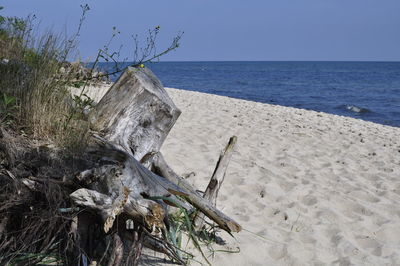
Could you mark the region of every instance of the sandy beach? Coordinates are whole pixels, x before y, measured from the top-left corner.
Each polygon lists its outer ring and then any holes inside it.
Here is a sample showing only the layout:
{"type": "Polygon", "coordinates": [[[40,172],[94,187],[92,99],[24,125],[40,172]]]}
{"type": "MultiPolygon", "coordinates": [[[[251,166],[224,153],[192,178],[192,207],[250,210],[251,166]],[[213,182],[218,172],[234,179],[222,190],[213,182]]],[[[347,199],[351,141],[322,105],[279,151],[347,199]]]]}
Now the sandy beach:
{"type": "Polygon", "coordinates": [[[174,89],[166,89],[182,113],[161,149],[168,162],[178,174],[183,175],[194,172],[187,180],[200,190],[206,187],[220,152],[233,134],[239,138],[217,201],[217,206],[240,223],[244,229],[233,238],[228,235],[222,234],[231,250],[241,249],[237,254],[217,252],[212,260],[212,265],[400,265],[400,128],[389,127],[360,120],[311,111],[259,103],[200,93],[174,89]]]}
{"type": "MultiPolygon", "coordinates": [[[[225,233],[219,235],[228,243],[223,246],[214,245],[215,250],[241,251],[237,253],[216,252],[210,260],[213,265],[400,265],[400,129],[346,117],[287,107],[265,104],[196,92],[166,88],[169,95],[182,112],[180,117],[168,136],[161,150],[170,166],[198,189],[204,190],[209,182],[220,152],[225,146],[232,135],[238,136],[238,140],[217,201],[217,207],[240,223],[244,230],[232,237],[225,233]]],[[[90,88],[87,94],[92,97],[101,97],[96,89],[90,88]]],[[[104,92],[108,87],[104,85],[100,90],[104,92]]],[[[201,256],[197,253],[196,259],[201,261],[201,256]]],[[[160,259],[164,256],[153,254],[160,259]]],[[[153,265],[161,265],[156,260],[153,265]]]]}
{"type": "Polygon", "coordinates": [[[113,4],[108,1],[23,1],[0,2],[0,265],[167,266],[400,266],[400,0],[376,1],[129,1],[113,4]]]}

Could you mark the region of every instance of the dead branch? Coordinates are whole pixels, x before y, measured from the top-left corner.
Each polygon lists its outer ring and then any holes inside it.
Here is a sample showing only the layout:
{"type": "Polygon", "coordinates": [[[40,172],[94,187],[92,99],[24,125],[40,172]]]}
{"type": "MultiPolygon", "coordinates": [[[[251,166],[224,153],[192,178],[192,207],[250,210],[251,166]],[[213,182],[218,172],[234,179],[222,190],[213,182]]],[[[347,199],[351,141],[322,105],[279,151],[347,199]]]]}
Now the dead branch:
{"type": "MultiPolygon", "coordinates": [[[[237,137],[233,135],[230,139],[227,145],[220,155],[213,173],[209,183],[205,191],[203,198],[213,203],[213,206],[216,206],[216,201],[218,194],[220,188],[224,180],[225,174],[229,163],[232,156],[235,145],[237,141],[237,137]]],[[[204,222],[204,214],[200,213],[195,217],[194,222],[197,229],[202,229],[204,222]]]]}
{"type": "Polygon", "coordinates": [[[197,192],[193,189],[191,185],[187,183],[184,179],[176,174],[168,165],[160,152],[153,157],[153,164],[155,171],[170,181],[176,184],[187,191],[187,195],[184,196],[185,199],[195,207],[197,208],[212,220],[216,222],[223,230],[230,232],[237,232],[241,231],[241,227],[238,223],[215,208],[211,202],[205,199],[197,192]]]}

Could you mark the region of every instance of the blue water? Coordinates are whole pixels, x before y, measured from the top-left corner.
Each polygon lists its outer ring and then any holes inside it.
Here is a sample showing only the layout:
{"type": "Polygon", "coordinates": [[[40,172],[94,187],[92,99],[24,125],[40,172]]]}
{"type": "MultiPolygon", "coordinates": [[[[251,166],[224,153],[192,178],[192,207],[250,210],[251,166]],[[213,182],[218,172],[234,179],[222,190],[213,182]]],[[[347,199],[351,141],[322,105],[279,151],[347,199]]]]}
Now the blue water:
{"type": "Polygon", "coordinates": [[[333,114],[342,115],[393,126],[400,127],[400,62],[161,62],[146,65],[159,77],[165,87],[171,87],[208,93],[261,102],[325,112],[333,114]]]}

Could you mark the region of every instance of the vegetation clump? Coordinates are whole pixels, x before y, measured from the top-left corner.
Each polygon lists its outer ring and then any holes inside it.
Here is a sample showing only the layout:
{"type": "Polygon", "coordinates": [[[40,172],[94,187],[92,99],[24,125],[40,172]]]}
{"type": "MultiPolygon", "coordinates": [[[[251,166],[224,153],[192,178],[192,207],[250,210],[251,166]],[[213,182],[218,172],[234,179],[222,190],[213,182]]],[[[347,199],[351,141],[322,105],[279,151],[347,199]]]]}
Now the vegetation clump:
{"type": "MultiPolygon", "coordinates": [[[[98,82],[108,82],[108,77],[124,70],[117,57],[118,53],[109,52],[108,45],[98,51],[95,61],[86,67],[79,63],[69,63],[68,59],[73,58],[76,46],[76,40],[89,6],[82,6],[82,14],[77,33],[68,38],[49,32],[39,35],[34,32],[34,16],[26,19],[4,17],[0,16],[0,193],[0,264],[11,265],[58,264],[73,265],[84,264],[91,260],[95,260],[101,265],[107,263],[111,265],[136,265],[143,246],[148,245],[159,250],[177,263],[186,264],[195,258],[189,253],[184,251],[183,239],[191,240],[204,257],[201,245],[208,245],[218,240],[215,234],[217,229],[213,226],[197,232],[194,228],[192,215],[197,212],[189,213],[177,205],[176,213],[169,216],[165,222],[168,226],[158,233],[144,225],[125,225],[126,216],[117,215],[114,228],[107,234],[103,231],[103,225],[99,223],[90,224],[86,228],[89,232],[81,232],[78,222],[99,220],[94,218],[97,214],[73,204],[69,194],[86,185],[75,178],[78,172],[99,166],[96,155],[88,153],[86,149],[90,143],[91,127],[86,114],[94,106],[94,102],[84,92],[88,85],[98,82]],[[117,262],[113,250],[118,249],[114,236],[119,227],[123,227],[127,230],[134,230],[131,248],[128,252],[127,260],[117,262]],[[103,73],[95,69],[100,60],[114,63],[114,69],[109,73],[103,73]],[[81,88],[79,95],[71,96],[70,87],[81,88]],[[90,246],[83,251],[82,246],[90,246]]],[[[178,47],[181,34],[174,38],[171,46],[157,54],[155,48],[155,42],[160,26],[149,31],[146,45],[141,49],[135,35],[134,40],[136,47],[134,54],[134,62],[128,65],[142,69],[145,63],[155,60],[178,47]]],[[[155,198],[150,200],[159,201],[164,199],[155,198]]],[[[115,30],[112,39],[119,33],[115,30]]]]}
{"type": "Polygon", "coordinates": [[[81,117],[75,120],[67,119],[77,112],[68,89],[73,80],[71,76],[65,75],[61,77],[60,72],[66,59],[71,52],[72,47],[65,46],[65,41],[55,34],[49,33],[39,37],[34,36],[32,23],[35,18],[31,17],[27,19],[11,18],[3,18],[0,25],[0,72],[1,78],[0,83],[1,105],[0,120],[6,121],[8,126],[16,130],[20,130],[36,138],[51,140],[61,147],[66,147],[72,150],[82,146],[87,139],[89,124],[81,117]]]}

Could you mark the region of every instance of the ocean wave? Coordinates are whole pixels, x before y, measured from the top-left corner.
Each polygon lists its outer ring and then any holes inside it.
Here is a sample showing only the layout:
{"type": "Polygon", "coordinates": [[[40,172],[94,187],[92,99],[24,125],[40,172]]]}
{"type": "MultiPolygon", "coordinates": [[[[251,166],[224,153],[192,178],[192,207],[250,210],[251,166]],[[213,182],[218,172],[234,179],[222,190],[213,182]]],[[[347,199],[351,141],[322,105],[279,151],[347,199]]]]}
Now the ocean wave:
{"type": "Polygon", "coordinates": [[[367,113],[371,113],[373,112],[369,109],[361,107],[354,105],[344,105],[340,107],[344,108],[342,107],[346,108],[345,109],[354,113],[360,114],[367,113]]]}

